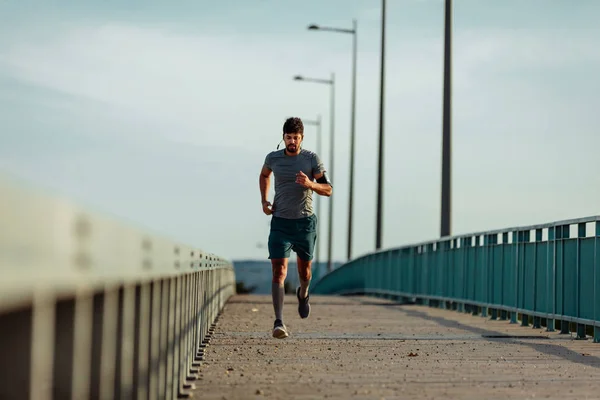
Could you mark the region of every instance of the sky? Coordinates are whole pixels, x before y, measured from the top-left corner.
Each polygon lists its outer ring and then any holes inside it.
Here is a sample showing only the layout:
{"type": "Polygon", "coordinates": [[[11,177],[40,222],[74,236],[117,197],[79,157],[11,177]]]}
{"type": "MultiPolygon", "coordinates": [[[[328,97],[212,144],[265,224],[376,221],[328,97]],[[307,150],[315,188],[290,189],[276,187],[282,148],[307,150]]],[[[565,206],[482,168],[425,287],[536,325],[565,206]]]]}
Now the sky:
{"type": "MultiPolygon", "coordinates": [[[[0,0],[0,173],[119,220],[232,259],[265,259],[270,218],[262,213],[258,177],[265,157],[280,142],[282,124],[288,116],[323,120],[321,159],[333,174],[333,197],[321,199],[323,210],[317,210],[321,228],[321,255],[325,254],[329,205],[334,204],[333,259],[345,262],[348,222],[352,35],[306,30],[308,24],[348,28],[357,20],[358,60],[353,257],[375,250],[381,11],[381,1],[369,0],[290,1],[278,0],[78,1],[0,0]],[[327,79],[335,73],[335,165],[330,165],[330,93],[328,85],[293,81],[294,74],[327,79]]],[[[593,0],[454,0],[453,28],[452,199],[452,235],[541,223],[600,214],[600,131],[600,29],[597,24],[600,2],[593,0]]],[[[437,238],[440,234],[440,209],[444,3],[440,0],[387,1],[384,122],[383,248],[389,248],[437,238]]],[[[316,151],[316,128],[306,125],[304,147],[316,151]]]]}

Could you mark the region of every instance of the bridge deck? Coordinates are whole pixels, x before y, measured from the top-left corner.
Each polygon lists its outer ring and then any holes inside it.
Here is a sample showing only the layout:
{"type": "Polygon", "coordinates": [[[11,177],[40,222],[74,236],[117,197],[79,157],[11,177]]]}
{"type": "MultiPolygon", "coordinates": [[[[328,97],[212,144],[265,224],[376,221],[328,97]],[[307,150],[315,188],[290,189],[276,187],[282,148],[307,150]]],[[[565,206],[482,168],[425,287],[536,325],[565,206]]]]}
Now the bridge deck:
{"type": "Polygon", "coordinates": [[[285,340],[271,339],[272,309],[270,296],[238,296],[231,298],[219,320],[216,330],[206,351],[194,394],[194,398],[213,399],[283,398],[292,399],[334,398],[339,399],[386,398],[434,399],[449,398],[473,399],[540,398],[596,398],[600,392],[600,344],[552,332],[468,314],[414,305],[399,305],[383,300],[364,297],[345,298],[335,297],[313,297],[311,317],[302,321],[297,314],[295,297],[287,296],[285,300],[284,318],[291,335],[285,340]],[[494,338],[498,335],[511,335],[511,338],[494,338]]]}

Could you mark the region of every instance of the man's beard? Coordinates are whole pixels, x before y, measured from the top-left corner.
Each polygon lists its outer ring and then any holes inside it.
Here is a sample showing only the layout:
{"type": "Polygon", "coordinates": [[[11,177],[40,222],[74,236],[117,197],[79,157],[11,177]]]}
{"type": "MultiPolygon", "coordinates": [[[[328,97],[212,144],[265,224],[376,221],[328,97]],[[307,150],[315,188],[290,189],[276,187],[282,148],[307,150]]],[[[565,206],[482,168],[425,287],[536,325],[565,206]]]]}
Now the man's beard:
{"type": "Polygon", "coordinates": [[[290,145],[289,145],[285,148],[291,153],[295,153],[297,150],[297,146],[292,144],[290,145]]]}

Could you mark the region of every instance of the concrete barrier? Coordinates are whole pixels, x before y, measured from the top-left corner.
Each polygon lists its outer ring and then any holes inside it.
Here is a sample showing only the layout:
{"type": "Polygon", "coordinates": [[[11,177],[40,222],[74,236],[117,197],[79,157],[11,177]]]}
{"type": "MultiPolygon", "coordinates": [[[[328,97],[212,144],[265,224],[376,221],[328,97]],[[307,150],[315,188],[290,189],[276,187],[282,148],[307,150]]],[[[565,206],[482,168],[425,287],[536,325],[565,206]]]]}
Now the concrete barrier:
{"type": "Polygon", "coordinates": [[[229,261],[200,249],[180,244],[113,219],[87,211],[62,199],[37,193],[4,179],[0,181],[0,350],[0,399],[172,399],[186,396],[193,387],[202,352],[215,321],[228,298],[235,293],[235,273],[229,261]]]}

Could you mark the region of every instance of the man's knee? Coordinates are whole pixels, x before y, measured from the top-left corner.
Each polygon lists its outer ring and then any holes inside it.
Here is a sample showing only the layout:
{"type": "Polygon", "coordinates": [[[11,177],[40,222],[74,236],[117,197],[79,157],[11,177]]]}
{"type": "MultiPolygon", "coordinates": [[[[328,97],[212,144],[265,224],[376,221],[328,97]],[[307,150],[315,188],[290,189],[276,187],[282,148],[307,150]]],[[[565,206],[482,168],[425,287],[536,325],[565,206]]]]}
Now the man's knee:
{"type": "Polygon", "coordinates": [[[299,257],[298,258],[298,270],[299,278],[304,281],[306,281],[310,280],[312,275],[311,273],[311,269],[312,261],[310,260],[304,260],[299,257]]]}
{"type": "Polygon", "coordinates": [[[272,262],[272,269],[273,277],[272,282],[275,283],[283,284],[287,275],[287,263],[285,259],[273,259],[272,262]]]}

